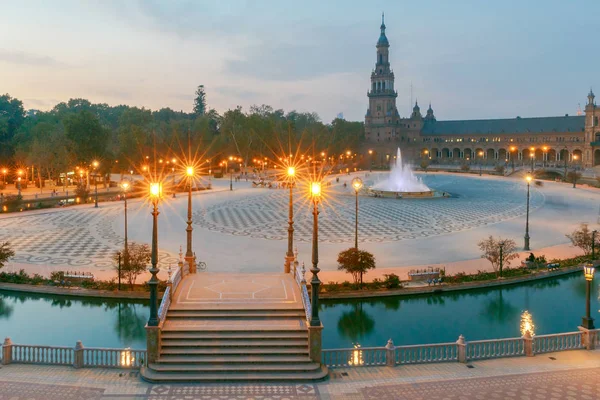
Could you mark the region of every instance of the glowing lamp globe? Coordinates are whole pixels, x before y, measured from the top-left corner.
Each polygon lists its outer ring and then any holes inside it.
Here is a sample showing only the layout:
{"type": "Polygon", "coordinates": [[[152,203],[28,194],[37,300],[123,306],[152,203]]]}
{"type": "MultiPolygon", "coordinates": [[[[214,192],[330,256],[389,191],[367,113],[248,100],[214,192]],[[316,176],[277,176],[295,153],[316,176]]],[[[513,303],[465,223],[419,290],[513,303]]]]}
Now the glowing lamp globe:
{"type": "Polygon", "coordinates": [[[532,181],[532,177],[531,175],[527,175],[526,178],[525,178],[528,183],[530,183],[532,181]]]}
{"type": "Polygon", "coordinates": [[[188,166],[186,169],[186,175],[190,177],[194,175],[194,168],[192,166],[188,166]]]}
{"type": "Polygon", "coordinates": [[[595,271],[594,265],[591,263],[586,263],[583,268],[585,279],[588,281],[592,281],[594,277],[594,273],[595,271]]]}
{"type": "Polygon", "coordinates": [[[160,183],[151,183],[150,186],[150,196],[155,199],[158,199],[162,194],[162,184],[160,183]]]}
{"type": "Polygon", "coordinates": [[[321,194],[321,183],[319,182],[312,182],[311,185],[311,196],[314,198],[319,198],[321,194]]]}
{"type": "Polygon", "coordinates": [[[295,175],[295,168],[293,167],[288,167],[287,171],[287,175],[290,177],[294,177],[295,175]]]}
{"type": "Polygon", "coordinates": [[[363,181],[359,178],[357,177],[352,180],[352,185],[356,192],[358,192],[363,186],[363,181]]]}

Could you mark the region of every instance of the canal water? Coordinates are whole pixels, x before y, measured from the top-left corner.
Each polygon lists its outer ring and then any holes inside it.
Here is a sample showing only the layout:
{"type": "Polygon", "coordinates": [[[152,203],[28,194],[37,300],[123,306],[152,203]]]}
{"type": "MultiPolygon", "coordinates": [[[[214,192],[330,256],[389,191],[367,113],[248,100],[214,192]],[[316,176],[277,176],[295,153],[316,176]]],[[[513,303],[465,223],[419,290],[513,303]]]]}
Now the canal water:
{"type": "MultiPolygon", "coordinates": [[[[545,334],[576,331],[585,310],[585,281],[582,273],[501,288],[409,297],[392,297],[364,300],[324,301],[320,313],[325,328],[323,332],[323,348],[350,347],[355,344],[363,346],[383,346],[391,338],[398,345],[446,342],[455,341],[461,333],[468,340],[474,340],[520,336],[520,323],[523,312],[527,311],[531,314],[536,334],[545,334]]],[[[11,337],[14,343],[63,346],[73,346],[80,339],[86,347],[145,348],[145,324],[150,309],[144,302],[127,300],[108,300],[0,291],[0,338],[11,337]]],[[[596,325],[600,325],[599,279],[600,273],[596,273],[596,278],[592,283],[592,317],[596,319],[596,325]]]]}

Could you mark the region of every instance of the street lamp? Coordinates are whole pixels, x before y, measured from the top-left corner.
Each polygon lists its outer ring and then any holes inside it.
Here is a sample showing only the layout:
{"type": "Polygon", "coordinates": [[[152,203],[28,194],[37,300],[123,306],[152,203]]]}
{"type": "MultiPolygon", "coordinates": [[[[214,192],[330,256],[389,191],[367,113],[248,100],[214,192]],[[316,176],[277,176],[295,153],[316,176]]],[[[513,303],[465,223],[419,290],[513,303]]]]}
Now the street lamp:
{"type": "Polygon", "coordinates": [[[157,228],[159,211],[158,210],[158,203],[162,196],[162,184],[157,182],[158,183],[150,183],[150,197],[153,207],[152,215],[153,217],[152,242],[151,253],[151,263],[152,265],[149,271],[152,275],[148,283],[150,288],[150,316],[148,322],[148,326],[158,326],[158,302],[157,289],[158,283],[157,274],[159,270],[157,266],[158,258],[157,252],[158,250],[158,230],[157,228]]]}
{"type": "Polygon", "coordinates": [[[532,147],[530,149],[531,168],[531,173],[535,172],[534,171],[535,152],[535,149],[536,148],[532,147]]]}
{"type": "Polygon", "coordinates": [[[18,176],[17,180],[18,196],[21,196],[21,183],[23,171],[20,168],[17,172],[18,176]]]}
{"type": "Polygon", "coordinates": [[[285,259],[284,270],[285,274],[290,272],[291,263],[294,259],[293,246],[293,235],[294,231],[293,222],[293,191],[296,169],[292,166],[287,167],[287,174],[289,190],[289,201],[288,236],[288,247],[285,259]]]}
{"type": "Polygon", "coordinates": [[[575,153],[572,157],[573,157],[573,177],[572,175],[573,181],[573,188],[576,188],[577,175],[576,164],[575,162],[577,161],[578,157],[575,153]]]}
{"type": "Polygon", "coordinates": [[[358,199],[358,194],[360,190],[363,186],[363,180],[358,177],[357,177],[352,180],[352,187],[354,188],[355,192],[355,249],[358,250],[358,204],[359,206],[358,199]]]}
{"type": "Polygon", "coordinates": [[[99,165],[98,160],[97,162],[96,160],[92,162],[92,164],[94,172],[95,193],[95,208],[98,208],[98,200],[97,181],[97,173],[96,171],[99,165]]]}
{"type": "Polygon", "coordinates": [[[514,155],[513,153],[515,152],[516,148],[515,146],[511,146],[510,149],[511,167],[513,173],[515,168],[514,163],[514,155]]]}
{"type": "Polygon", "coordinates": [[[479,163],[479,176],[482,176],[482,165],[484,152],[483,151],[479,151],[478,154],[480,158],[479,163]]]}
{"type": "MultiPolygon", "coordinates": [[[[230,191],[232,191],[233,173],[233,171],[230,171],[230,191]]],[[[235,157],[231,156],[229,157],[229,161],[233,161],[235,157]]],[[[226,169],[228,169],[228,161],[226,160],[225,159],[226,169]]]]}
{"type": "Polygon", "coordinates": [[[593,263],[586,263],[584,266],[584,274],[586,281],[586,315],[582,319],[582,324],[583,328],[590,329],[595,329],[593,321],[595,319],[591,318],[590,309],[591,282],[593,281],[595,269],[593,263]]]}
{"type": "Polygon", "coordinates": [[[544,169],[546,165],[545,165],[547,157],[547,148],[548,150],[547,146],[543,146],[543,167],[544,169]]]}
{"type": "Polygon", "coordinates": [[[529,213],[530,191],[530,184],[532,180],[532,176],[527,174],[526,178],[527,184],[527,198],[526,219],[526,226],[524,240],[524,248],[525,252],[530,250],[529,241],[530,243],[529,228],[529,213]]]}
{"type": "Polygon", "coordinates": [[[5,167],[4,169],[3,167],[2,172],[4,176],[3,182],[5,186],[7,184],[6,177],[8,171],[5,167]]]}
{"type": "Polygon", "coordinates": [[[321,324],[319,317],[319,290],[321,282],[318,277],[320,270],[318,267],[318,216],[319,212],[318,208],[318,204],[321,198],[321,182],[311,182],[310,187],[310,193],[313,204],[313,224],[312,247],[312,266],[311,273],[312,271],[311,290],[311,304],[312,308],[311,311],[310,326],[320,326],[321,324]]]}
{"type": "Polygon", "coordinates": [[[187,221],[187,226],[186,230],[187,238],[187,246],[186,251],[185,258],[188,263],[189,268],[192,273],[194,262],[194,254],[192,250],[192,230],[193,232],[192,223],[192,185],[195,171],[193,166],[186,166],[186,175],[188,178],[188,198],[187,221]]]}

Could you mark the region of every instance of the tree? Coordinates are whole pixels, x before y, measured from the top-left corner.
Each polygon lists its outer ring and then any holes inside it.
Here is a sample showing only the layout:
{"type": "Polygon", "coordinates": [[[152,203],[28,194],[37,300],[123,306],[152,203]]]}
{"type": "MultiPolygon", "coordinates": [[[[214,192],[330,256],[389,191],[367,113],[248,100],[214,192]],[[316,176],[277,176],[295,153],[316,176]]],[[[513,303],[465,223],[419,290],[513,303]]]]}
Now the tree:
{"type": "Polygon", "coordinates": [[[79,112],[68,117],[64,122],[66,130],[66,136],[71,145],[71,153],[76,161],[87,165],[95,159],[105,157],[108,143],[110,137],[100,123],[99,119],[92,112],[85,110],[79,112]]]}
{"type": "Polygon", "coordinates": [[[25,120],[25,112],[23,107],[23,103],[19,100],[11,97],[7,94],[0,96],[0,159],[6,160],[12,157],[14,152],[14,148],[13,139],[18,130],[25,120]]]}
{"type": "Polygon", "coordinates": [[[478,243],[478,246],[483,253],[480,257],[487,259],[492,265],[494,272],[498,273],[499,268],[501,273],[503,266],[509,266],[512,259],[519,258],[519,256],[516,252],[517,247],[515,241],[511,239],[494,238],[491,234],[488,238],[483,240],[478,243]]]}
{"type": "Polygon", "coordinates": [[[569,171],[567,174],[567,181],[573,183],[573,187],[575,187],[577,182],[581,179],[582,175],[581,173],[574,171],[569,171]]]}
{"type": "Polygon", "coordinates": [[[3,268],[5,263],[11,258],[15,255],[15,253],[12,249],[9,242],[2,242],[4,243],[0,243],[0,269],[3,268]]]}
{"type": "Polygon", "coordinates": [[[366,251],[359,250],[353,247],[339,253],[337,261],[338,263],[338,270],[343,270],[352,275],[355,283],[360,283],[362,287],[363,274],[369,270],[375,268],[375,259],[373,255],[366,251]]]}
{"type": "Polygon", "coordinates": [[[593,234],[589,227],[587,223],[581,223],[579,228],[574,230],[571,234],[564,235],[571,241],[573,246],[581,248],[584,252],[585,255],[590,255],[592,248],[592,236],[594,236],[595,245],[594,243],[595,249],[599,249],[600,239],[600,235],[593,234]]]}
{"type": "MultiPolygon", "coordinates": [[[[127,251],[124,249],[120,251],[121,259],[120,277],[128,282],[131,289],[135,283],[138,276],[145,271],[148,264],[151,258],[151,250],[147,244],[139,244],[132,242],[127,245],[127,251]]],[[[119,256],[119,252],[116,252],[113,257],[114,261],[118,262],[119,256]]],[[[115,265],[115,269],[119,274],[119,267],[115,265]]]]}
{"type": "Polygon", "coordinates": [[[429,160],[422,160],[420,163],[420,165],[421,169],[425,171],[426,173],[428,166],[429,168],[429,160]]]}
{"type": "Polygon", "coordinates": [[[204,87],[204,85],[200,85],[195,92],[196,96],[194,100],[194,104],[193,111],[196,116],[203,116],[206,112],[207,103],[206,102],[206,95],[204,87]]]}

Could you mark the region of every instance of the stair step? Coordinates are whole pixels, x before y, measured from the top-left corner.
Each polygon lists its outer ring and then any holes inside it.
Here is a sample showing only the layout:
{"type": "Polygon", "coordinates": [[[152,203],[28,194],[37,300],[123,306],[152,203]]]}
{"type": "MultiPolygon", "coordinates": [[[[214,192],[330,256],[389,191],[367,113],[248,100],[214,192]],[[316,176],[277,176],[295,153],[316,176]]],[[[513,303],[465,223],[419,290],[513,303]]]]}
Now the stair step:
{"type": "Polygon", "coordinates": [[[181,382],[247,382],[266,381],[271,382],[275,381],[292,382],[312,382],[327,379],[328,371],[326,367],[322,367],[318,370],[303,372],[281,372],[277,373],[271,372],[267,373],[251,372],[236,373],[232,372],[225,374],[203,373],[159,373],[147,367],[141,367],[140,374],[145,381],[156,383],[181,382]]]}
{"type": "Polygon", "coordinates": [[[292,314],[296,315],[305,316],[305,312],[303,308],[293,309],[278,309],[274,310],[264,309],[189,309],[171,308],[167,311],[171,314],[179,314],[183,313],[188,314],[216,315],[221,314],[240,314],[238,315],[247,314],[273,315],[288,314],[292,314]]]}
{"type": "Polygon", "coordinates": [[[191,364],[198,365],[209,364],[212,366],[242,366],[252,364],[259,366],[266,364],[277,364],[284,366],[296,363],[300,364],[305,363],[312,363],[307,351],[305,355],[287,355],[283,354],[277,355],[221,355],[217,356],[213,355],[171,355],[162,353],[157,361],[160,365],[181,364],[191,364]]]}
{"type": "Polygon", "coordinates": [[[299,313],[295,312],[283,312],[275,314],[267,313],[261,313],[257,312],[253,313],[232,313],[228,312],[214,313],[188,312],[173,312],[169,310],[167,315],[167,319],[250,319],[290,319],[305,318],[304,312],[299,313]]]}
{"type": "Polygon", "coordinates": [[[241,373],[246,372],[250,373],[255,372],[299,372],[319,370],[320,364],[311,362],[281,363],[272,363],[258,364],[247,362],[249,363],[229,364],[223,364],[219,365],[211,364],[207,365],[201,364],[175,363],[163,364],[165,363],[149,363],[148,368],[161,373],[185,373],[204,372],[223,373],[236,372],[241,373]]]}
{"type": "Polygon", "coordinates": [[[174,350],[182,348],[198,350],[213,351],[216,349],[236,351],[251,350],[268,350],[266,349],[283,350],[289,348],[307,348],[308,340],[269,341],[265,340],[261,341],[233,340],[179,340],[163,339],[161,345],[163,349],[169,349],[174,350]]]}
{"type": "MultiPolygon", "coordinates": [[[[192,332],[196,333],[209,332],[217,332],[221,333],[236,332],[242,332],[246,333],[255,332],[271,332],[283,334],[290,332],[307,332],[306,328],[304,329],[298,326],[287,325],[262,325],[250,324],[240,325],[216,324],[200,326],[196,324],[191,324],[187,325],[183,324],[178,324],[175,326],[168,324],[173,321],[167,320],[163,328],[162,332],[192,332]]],[[[228,321],[231,322],[243,322],[241,321],[228,321]]]]}
{"type": "Polygon", "coordinates": [[[184,347],[165,347],[163,344],[161,354],[178,355],[176,354],[187,355],[233,355],[256,354],[268,355],[287,354],[303,355],[308,353],[307,345],[292,347],[257,347],[253,348],[249,347],[240,347],[226,348],[220,347],[206,348],[184,347]]]}
{"type": "Polygon", "coordinates": [[[238,331],[228,332],[200,331],[166,331],[162,330],[161,337],[163,341],[172,339],[175,340],[184,340],[188,339],[197,340],[218,340],[227,341],[231,340],[258,341],[275,341],[304,340],[308,340],[308,334],[306,330],[300,331],[270,332],[256,332],[248,331],[242,332],[238,331]]]}

